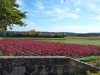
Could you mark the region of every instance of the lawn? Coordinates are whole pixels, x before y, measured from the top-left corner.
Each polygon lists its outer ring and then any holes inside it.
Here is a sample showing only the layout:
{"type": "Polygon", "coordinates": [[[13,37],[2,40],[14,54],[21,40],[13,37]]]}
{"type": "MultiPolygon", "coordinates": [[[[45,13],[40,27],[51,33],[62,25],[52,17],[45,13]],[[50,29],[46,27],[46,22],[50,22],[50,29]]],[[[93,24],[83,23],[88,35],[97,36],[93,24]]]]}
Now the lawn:
{"type": "Polygon", "coordinates": [[[88,64],[90,64],[99,68],[100,68],[100,56],[92,56],[88,57],[79,58],[77,59],[88,64]]]}
{"type": "Polygon", "coordinates": [[[46,39],[48,40],[43,39],[43,41],[56,42],[66,43],[77,44],[83,44],[88,45],[86,44],[92,45],[96,45],[100,46],[100,37],[65,37],[67,38],[59,39],[46,39]]]}
{"type": "Polygon", "coordinates": [[[78,44],[83,44],[88,45],[86,44],[91,45],[96,45],[100,46],[100,37],[67,37],[63,38],[6,38],[9,39],[25,39],[38,40],[52,42],[56,42],[65,43],[78,44]]]}

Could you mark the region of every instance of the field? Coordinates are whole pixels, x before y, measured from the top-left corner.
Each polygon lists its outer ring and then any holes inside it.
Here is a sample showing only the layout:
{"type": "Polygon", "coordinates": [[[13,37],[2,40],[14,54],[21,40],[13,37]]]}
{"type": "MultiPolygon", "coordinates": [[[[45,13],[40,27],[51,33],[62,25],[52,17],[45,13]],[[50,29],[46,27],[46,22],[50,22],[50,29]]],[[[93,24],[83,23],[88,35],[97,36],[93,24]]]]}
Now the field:
{"type": "Polygon", "coordinates": [[[36,55],[49,56],[47,55],[52,56],[69,56],[74,57],[79,56],[77,57],[84,56],[99,55],[100,51],[100,45],[99,47],[100,43],[99,38],[95,37],[97,38],[92,37],[92,38],[87,37],[81,38],[83,37],[68,37],[64,38],[9,38],[1,39],[0,41],[0,45],[1,55],[36,55]]]}
{"type": "Polygon", "coordinates": [[[67,43],[76,44],[80,44],[91,45],[95,45],[100,46],[100,37],[67,37],[65,38],[6,38],[9,39],[24,39],[37,40],[46,41],[50,42],[54,42],[67,43]]]}
{"type": "Polygon", "coordinates": [[[27,56],[29,55],[34,56],[32,55],[37,56],[68,56],[76,58],[78,58],[78,60],[83,61],[83,62],[91,64],[97,67],[100,67],[100,55],[99,57],[100,53],[100,37],[68,37],[64,38],[4,38],[0,39],[0,56],[27,56]]]}
{"type": "Polygon", "coordinates": [[[90,45],[100,45],[100,38],[98,37],[66,37],[66,38],[58,40],[54,39],[55,40],[48,40],[46,41],[53,42],[58,42],[65,43],[78,44],[83,44],[87,45],[85,44],[90,45]]]}

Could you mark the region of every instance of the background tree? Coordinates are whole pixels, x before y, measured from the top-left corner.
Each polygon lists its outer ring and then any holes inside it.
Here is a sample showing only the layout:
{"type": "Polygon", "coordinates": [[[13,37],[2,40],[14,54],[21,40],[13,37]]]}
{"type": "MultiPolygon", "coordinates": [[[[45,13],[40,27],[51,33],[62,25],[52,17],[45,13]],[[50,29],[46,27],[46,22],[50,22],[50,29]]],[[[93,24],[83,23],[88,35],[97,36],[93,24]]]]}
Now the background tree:
{"type": "Polygon", "coordinates": [[[7,28],[8,26],[11,30],[14,24],[16,25],[23,26],[27,25],[21,20],[24,18],[26,18],[26,12],[23,12],[18,9],[19,6],[16,2],[16,0],[0,0],[0,30],[7,30],[7,28]]]}
{"type": "Polygon", "coordinates": [[[39,31],[37,32],[36,32],[39,36],[43,35],[41,34],[43,33],[39,31]]]}
{"type": "Polygon", "coordinates": [[[6,37],[10,37],[11,35],[11,34],[8,30],[6,33],[6,37]]]}
{"type": "Polygon", "coordinates": [[[29,33],[29,35],[33,36],[32,35],[34,36],[36,32],[34,31],[36,30],[30,30],[29,33]]]}
{"type": "Polygon", "coordinates": [[[63,36],[66,37],[66,32],[63,32],[63,36]]]}
{"type": "Polygon", "coordinates": [[[66,32],[60,32],[60,36],[65,37],[66,37],[66,32]]]}

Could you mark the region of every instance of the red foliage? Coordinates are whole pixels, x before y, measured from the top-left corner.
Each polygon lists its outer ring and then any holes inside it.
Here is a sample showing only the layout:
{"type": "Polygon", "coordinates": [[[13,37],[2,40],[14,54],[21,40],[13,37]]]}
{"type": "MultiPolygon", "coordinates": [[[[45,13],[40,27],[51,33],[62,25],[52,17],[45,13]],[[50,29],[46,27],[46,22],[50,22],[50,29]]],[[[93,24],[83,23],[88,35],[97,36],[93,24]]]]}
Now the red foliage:
{"type": "Polygon", "coordinates": [[[9,40],[5,39],[7,40],[0,40],[0,49],[4,54],[9,55],[13,54],[14,55],[18,55],[16,56],[21,55],[33,55],[48,56],[83,56],[96,55],[100,54],[100,47],[91,45],[87,45],[71,44],[65,44],[61,43],[47,42],[40,41],[28,40],[9,40]]]}

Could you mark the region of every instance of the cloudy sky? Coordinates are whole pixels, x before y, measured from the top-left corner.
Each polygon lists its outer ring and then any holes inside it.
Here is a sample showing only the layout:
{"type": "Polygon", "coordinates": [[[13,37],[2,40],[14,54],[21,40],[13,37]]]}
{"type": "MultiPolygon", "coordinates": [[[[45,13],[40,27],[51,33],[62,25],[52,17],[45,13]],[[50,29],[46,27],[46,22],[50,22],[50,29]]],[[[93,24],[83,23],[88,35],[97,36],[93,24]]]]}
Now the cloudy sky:
{"type": "Polygon", "coordinates": [[[70,32],[81,33],[96,32],[100,32],[100,0],[64,0],[66,1],[62,0],[17,0],[17,2],[20,6],[20,8],[18,8],[24,12],[25,11],[29,12],[27,14],[27,18],[23,20],[27,25],[26,27],[20,27],[16,25],[13,27],[13,31],[28,31],[34,29],[37,31],[41,31],[56,32],[70,32]]]}

